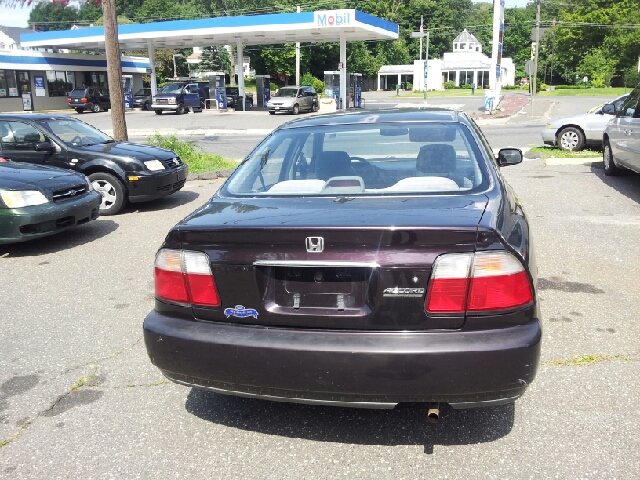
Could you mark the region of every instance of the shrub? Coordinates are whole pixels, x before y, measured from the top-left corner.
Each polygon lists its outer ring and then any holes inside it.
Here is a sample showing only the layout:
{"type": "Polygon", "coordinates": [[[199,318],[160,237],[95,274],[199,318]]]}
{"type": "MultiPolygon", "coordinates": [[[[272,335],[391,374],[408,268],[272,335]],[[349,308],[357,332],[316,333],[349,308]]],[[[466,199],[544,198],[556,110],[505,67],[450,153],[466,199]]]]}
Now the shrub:
{"type": "Polygon", "coordinates": [[[444,88],[447,89],[454,89],[456,87],[455,82],[451,81],[448,81],[444,83],[444,88]]]}
{"type": "Polygon", "coordinates": [[[409,82],[407,82],[406,85],[406,90],[412,91],[413,89],[413,84],[409,82]]]}
{"type": "Polygon", "coordinates": [[[215,155],[204,151],[201,147],[188,140],[181,140],[177,138],[175,134],[165,136],[155,133],[155,135],[147,138],[149,144],[174,151],[189,167],[189,173],[199,173],[229,169],[235,169],[239,164],[232,160],[226,159],[219,155],[215,155]]]}
{"type": "Polygon", "coordinates": [[[472,85],[470,84],[465,84],[460,87],[463,89],[471,89],[472,87],[472,85]]]}
{"type": "Polygon", "coordinates": [[[313,82],[316,78],[309,72],[305,73],[304,73],[300,79],[300,85],[309,86],[313,86],[313,82]]]}
{"type": "Polygon", "coordinates": [[[543,83],[541,84],[540,85],[540,91],[547,91],[548,89],[548,85],[544,83],[543,83]]]}
{"type": "Polygon", "coordinates": [[[326,83],[319,79],[315,78],[314,78],[312,86],[316,92],[321,96],[324,92],[325,84],[326,83]]]}
{"type": "Polygon", "coordinates": [[[274,92],[279,89],[279,87],[276,83],[270,82],[270,91],[273,92],[274,92]]]}

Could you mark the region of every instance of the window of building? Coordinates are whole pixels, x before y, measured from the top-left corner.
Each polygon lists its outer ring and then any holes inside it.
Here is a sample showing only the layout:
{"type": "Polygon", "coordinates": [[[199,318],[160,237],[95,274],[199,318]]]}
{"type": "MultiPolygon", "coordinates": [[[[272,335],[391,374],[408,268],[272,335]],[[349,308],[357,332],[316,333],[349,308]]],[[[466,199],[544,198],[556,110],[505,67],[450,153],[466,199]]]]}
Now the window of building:
{"type": "Polygon", "coordinates": [[[31,89],[29,75],[29,73],[25,71],[17,71],[16,73],[18,90],[19,94],[25,93],[30,91],[31,89]]]}
{"type": "Polygon", "coordinates": [[[474,71],[460,71],[459,80],[459,85],[462,86],[466,84],[470,84],[474,83],[474,71]]]}
{"type": "Polygon", "coordinates": [[[75,76],[75,72],[66,72],[67,78],[67,82],[71,85],[71,89],[69,90],[73,90],[75,88],[76,88],[75,76]]]}
{"type": "Polygon", "coordinates": [[[16,80],[16,72],[12,70],[6,70],[5,73],[6,83],[7,81],[8,95],[10,97],[18,97],[19,95],[16,80]]]}
{"type": "Polygon", "coordinates": [[[63,71],[47,71],[46,74],[47,78],[49,97],[63,96],[67,96],[69,92],[73,89],[73,85],[67,81],[67,74],[63,71]]]}
{"type": "Polygon", "coordinates": [[[466,50],[466,45],[468,44],[464,43],[460,43],[460,49],[464,50],[465,48],[466,50]]]}
{"type": "Polygon", "coordinates": [[[454,43],[454,50],[457,50],[459,48],[459,44],[458,43],[454,43]]]}

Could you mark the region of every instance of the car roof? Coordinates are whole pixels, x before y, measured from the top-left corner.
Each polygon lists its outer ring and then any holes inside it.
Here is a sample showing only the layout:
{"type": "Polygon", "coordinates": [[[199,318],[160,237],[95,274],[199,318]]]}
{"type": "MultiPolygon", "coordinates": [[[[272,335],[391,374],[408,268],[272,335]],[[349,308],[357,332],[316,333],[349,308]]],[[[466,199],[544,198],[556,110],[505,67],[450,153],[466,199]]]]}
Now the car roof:
{"type": "Polygon", "coordinates": [[[367,110],[326,114],[293,120],[280,126],[279,129],[285,129],[325,125],[358,124],[387,123],[432,121],[433,122],[452,122],[470,124],[469,120],[464,113],[454,109],[447,108],[425,107],[415,107],[413,108],[395,108],[376,110],[367,110]]]}
{"type": "Polygon", "coordinates": [[[72,117],[65,115],[56,114],[36,113],[18,113],[10,114],[0,113],[0,119],[10,120],[13,119],[24,119],[34,121],[45,119],[59,119],[70,120],[79,121],[72,117]]]}

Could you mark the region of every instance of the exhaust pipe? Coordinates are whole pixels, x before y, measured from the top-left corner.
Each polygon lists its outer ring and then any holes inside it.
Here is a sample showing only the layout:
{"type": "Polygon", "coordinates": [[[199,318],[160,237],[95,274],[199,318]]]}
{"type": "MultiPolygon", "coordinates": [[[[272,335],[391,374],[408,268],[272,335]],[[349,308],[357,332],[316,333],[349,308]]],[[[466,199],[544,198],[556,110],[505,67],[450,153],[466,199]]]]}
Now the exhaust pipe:
{"type": "Polygon", "coordinates": [[[428,421],[433,424],[437,423],[439,421],[440,415],[439,408],[439,404],[435,403],[432,407],[433,408],[429,408],[427,415],[428,421]]]}

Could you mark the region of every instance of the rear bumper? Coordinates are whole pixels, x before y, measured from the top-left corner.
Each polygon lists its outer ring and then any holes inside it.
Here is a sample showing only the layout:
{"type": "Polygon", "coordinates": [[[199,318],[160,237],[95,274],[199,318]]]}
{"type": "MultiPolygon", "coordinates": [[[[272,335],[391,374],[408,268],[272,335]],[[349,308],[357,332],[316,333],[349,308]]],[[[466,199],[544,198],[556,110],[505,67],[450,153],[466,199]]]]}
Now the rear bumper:
{"type": "Polygon", "coordinates": [[[160,198],[169,195],[178,191],[183,187],[188,175],[188,166],[184,164],[178,168],[165,173],[161,172],[153,175],[139,176],[139,180],[133,181],[128,181],[127,187],[129,194],[129,201],[133,203],[148,201],[160,198]]]}
{"type": "Polygon", "coordinates": [[[92,191],[82,197],[57,203],[49,203],[41,205],[12,209],[0,209],[0,243],[6,243],[21,242],[54,234],[77,225],[96,219],[99,215],[99,207],[101,203],[101,194],[92,191]]]}
{"type": "Polygon", "coordinates": [[[459,332],[358,332],[303,330],[234,325],[181,319],[158,313],[154,310],[144,320],[144,333],[147,350],[152,362],[170,379],[180,384],[229,394],[303,403],[316,403],[373,408],[391,408],[399,402],[446,402],[458,409],[511,402],[521,396],[534,378],[539,358],[541,331],[538,320],[520,326],[487,331],[459,332]]]}

